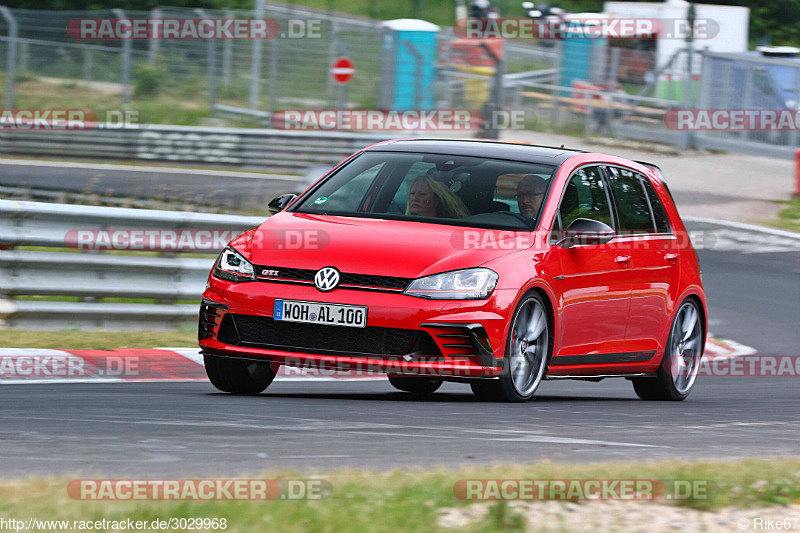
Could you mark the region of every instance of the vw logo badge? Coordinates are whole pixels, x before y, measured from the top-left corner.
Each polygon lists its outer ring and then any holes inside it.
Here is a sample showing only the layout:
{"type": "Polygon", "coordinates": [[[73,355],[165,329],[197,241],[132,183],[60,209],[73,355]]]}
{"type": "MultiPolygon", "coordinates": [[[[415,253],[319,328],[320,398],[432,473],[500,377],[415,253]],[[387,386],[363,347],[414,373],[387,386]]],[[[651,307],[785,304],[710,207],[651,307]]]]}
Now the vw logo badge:
{"type": "Polygon", "coordinates": [[[335,267],[324,267],[317,272],[314,278],[315,286],[321,291],[329,291],[334,289],[339,284],[340,278],[340,273],[335,267]]]}

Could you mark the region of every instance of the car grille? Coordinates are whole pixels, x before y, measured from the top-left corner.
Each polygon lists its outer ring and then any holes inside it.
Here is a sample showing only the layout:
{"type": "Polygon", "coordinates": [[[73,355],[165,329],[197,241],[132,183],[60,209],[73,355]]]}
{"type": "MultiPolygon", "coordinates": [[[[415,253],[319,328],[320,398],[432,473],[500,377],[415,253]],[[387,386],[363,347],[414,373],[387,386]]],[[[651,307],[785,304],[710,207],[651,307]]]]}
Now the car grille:
{"type": "Polygon", "coordinates": [[[225,314],[219,329],[218,340],[223,343],[283,351],[337,355],[384,355],[398,356],[409,353],[420,336],[428,336],[426,331],[368,326],[360,328],[275,321],[270,317],[233,314],[225,314]]]}
{"type": "MultiPolygon", "coordinates": [[[[393,290],[394,291],[403,291],[412,279],[406,278],[389,276],[373,275],[341,272],[339,287],[349,287],[354,286],[393,290]]],[[[254,268],[259,281],[268,282],[273,281],[277,282],[285,280],[297,281],[313,283],[317,270],[309,269],[286,268],[282,267],[256,265],[254,268]],[[263,270],[273,271],[277,271],[276,275],[265,276],[261,274],[263,270]]]]}

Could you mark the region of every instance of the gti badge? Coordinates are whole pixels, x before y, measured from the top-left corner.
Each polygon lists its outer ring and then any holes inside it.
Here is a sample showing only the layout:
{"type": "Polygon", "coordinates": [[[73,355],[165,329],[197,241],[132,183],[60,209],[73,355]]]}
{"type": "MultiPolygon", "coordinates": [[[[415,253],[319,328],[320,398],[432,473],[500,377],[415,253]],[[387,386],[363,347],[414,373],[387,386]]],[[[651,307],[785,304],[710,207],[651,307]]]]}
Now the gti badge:
{"type": "Polygon", "coordinates": [[[263,269],[260,273],[264,276],[278,276],[280,271],[276,270],[275,270],[263,269]]]}
{"type": "Polygon", "coordinates": [[[324,267],[317,272],[314,278],[315,286],[321,291],[329,291],[335,288],[339,284],[340,278],[340,273],[335,267],[324,267]]]}

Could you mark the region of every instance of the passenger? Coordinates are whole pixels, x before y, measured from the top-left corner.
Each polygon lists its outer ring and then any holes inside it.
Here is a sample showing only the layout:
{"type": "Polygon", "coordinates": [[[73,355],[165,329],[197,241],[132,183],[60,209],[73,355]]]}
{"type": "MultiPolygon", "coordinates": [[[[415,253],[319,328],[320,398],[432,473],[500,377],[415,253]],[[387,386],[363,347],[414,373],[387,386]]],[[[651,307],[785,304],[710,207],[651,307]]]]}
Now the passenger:
{"type": "Polygon", "coordinates": [[[469,212],[459,197],[450,191],[445,184],[427,175],[421,175],[414,179],[409,189],[406,215],[430,217],[463,218],[469,216],[469,212]]]}
{"type": "Polygon", "coordinates": [[[520,213],[523,217],[534,219],[537,217],[547,190],[548,182],[544,179],[536,175],[528,174],[518,183],[516,196],[520,213]]]}

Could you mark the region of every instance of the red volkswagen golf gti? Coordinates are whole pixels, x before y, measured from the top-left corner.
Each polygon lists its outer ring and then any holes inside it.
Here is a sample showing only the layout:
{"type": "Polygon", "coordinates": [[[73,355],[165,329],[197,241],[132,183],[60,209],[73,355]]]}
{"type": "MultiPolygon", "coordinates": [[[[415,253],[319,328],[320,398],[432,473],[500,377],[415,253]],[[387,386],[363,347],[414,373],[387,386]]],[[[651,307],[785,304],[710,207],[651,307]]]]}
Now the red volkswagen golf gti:
{"type": "Polygon", "coordinates": [[[199,339],[208,376],[215,387],[228,393],[257,394],[270,385],[280,365],[386,373],[395,388],[415,394],[433,393],[444,381],[467,382],[479,398],[522,402],[532,397],[542,380],[571,378],[593,381],[609,377],[629,378],[639,397],[650,400],[684,400],[693,388],[705,344],[707,308],[697,257],[658,168],[613,156],[562,149],[486,141],[398,140],[376,144],[354,154],[299,196],[282,195],[269,204],[274,216],[230,242],[213,267],[200,309],[199,339]]]}

